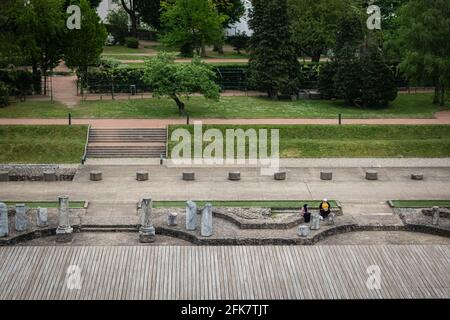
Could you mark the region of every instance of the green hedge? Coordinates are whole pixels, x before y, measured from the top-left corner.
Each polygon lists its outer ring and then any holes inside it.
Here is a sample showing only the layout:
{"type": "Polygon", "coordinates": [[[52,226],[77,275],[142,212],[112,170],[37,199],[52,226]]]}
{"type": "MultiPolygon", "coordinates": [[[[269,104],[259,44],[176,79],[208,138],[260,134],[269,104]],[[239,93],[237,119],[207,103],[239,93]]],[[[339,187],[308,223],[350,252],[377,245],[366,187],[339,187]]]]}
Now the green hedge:
{"type": "Polygon", "coordinates": [[[10,91],[10,95],[18,96],[27,95],[31,95],[33,92],[33,76],[31,72],[23,70],[0,70],[0,81],[4,83],[9,87],[10,91]]]}

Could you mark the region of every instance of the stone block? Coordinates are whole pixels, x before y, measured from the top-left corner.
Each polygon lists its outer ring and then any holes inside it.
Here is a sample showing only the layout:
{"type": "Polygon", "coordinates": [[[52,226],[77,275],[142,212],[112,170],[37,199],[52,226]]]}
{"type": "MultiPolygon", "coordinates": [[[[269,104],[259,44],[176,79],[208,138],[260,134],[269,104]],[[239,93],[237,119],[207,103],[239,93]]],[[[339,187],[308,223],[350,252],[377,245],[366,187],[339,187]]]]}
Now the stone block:
{"type": "Polygon", "coordinates": [[[136,174],[136,180],[139,181],[148,181],[149,179],[149,173],[144,171],[138,171],[136,174]]]}
{"type": "Polygon", "coordinates": [[[239,172],[229,172],[228,177],[229,180],[232,181],[237,181],[241,180],[241,173],[239,172]]]}
{"type": "Polygon", "coordinates": [[[281,181],[286,180],[287,175],[286,171],[279,171],[281,172],[276,172],[274,175],[274,179],[278,181],[281,181]]]}
{"type": "Polygon", "coordinates": [[[93,181],[101,181],[103,179],[102,172],[100,171],[91,171],[90,174],[90,180],[93,181]]]}
{"type": "Polygon", "coordinates": [[[195,179],[195,173],[190,171],[186,171],[188,172],[183,172],[182,177],[184,181],[194,181],[195,179]]]}
{"type": "Polygon", "coordinates": [[[8,182],[9,180],[9,172],[7,171],[0,171],[0,182],[8,182]]]}
{"type": "Polygon", "coordinates": [[[378,171],[372,170],[367,170],[366,173],[366,180],[372,180],[370,181],[378,180],[378,171]]]}
{"type": "Polygon", "coordinates": [[[53,170],[47,170],[43,172],[44,181],[48,182],[52,182],[57,181],[57,179],[56,172],[53,170]]]}
{"type": "Polygon", "coordinates": [[[333,173],[329,171],[324,171],[320,172],[320,179],[325,181],[329,181],[333,179],[333,173]]]}
{"type": "Polygon", "coordinates": [[[422,174],[412,174],[411,177],[412,180],[420,181],[424,179],[424,175],[422,174]]]}

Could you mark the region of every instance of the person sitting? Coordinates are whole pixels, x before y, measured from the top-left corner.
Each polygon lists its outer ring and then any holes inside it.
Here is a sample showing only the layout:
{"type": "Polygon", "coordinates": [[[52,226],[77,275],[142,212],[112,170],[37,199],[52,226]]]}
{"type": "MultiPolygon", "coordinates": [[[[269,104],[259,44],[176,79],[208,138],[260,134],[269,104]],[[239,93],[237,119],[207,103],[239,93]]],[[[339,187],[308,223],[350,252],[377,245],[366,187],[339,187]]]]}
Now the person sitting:
{"type": "Polygon", "coordinates": [[[331,212],[331,206],[327,199],[324,199],[322,203],[321,203],[319,207],[320,213],[320,215],[324,218],[322,219],[327,219],[329,215],[331,212]]]}
{"type": "Polygon", "coordinates": [[[311,218],[311,213],[309,211],[307,203],[306,205],[305,203],[301,211],[301,215],[303,216],[304,220],[305,223],[309,223],[311,218]]]}

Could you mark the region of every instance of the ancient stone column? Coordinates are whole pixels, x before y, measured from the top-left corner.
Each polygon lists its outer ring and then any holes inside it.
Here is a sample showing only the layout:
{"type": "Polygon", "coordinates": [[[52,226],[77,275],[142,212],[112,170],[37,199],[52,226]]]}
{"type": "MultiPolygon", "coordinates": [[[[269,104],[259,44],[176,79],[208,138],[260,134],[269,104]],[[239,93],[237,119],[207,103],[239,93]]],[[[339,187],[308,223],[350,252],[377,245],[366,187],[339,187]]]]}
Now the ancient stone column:
{"type": "Polygon", "coordinates": [[[149,179],[149,173],[145,171],[138,171],[136,174],[136,180],[139,181],[148,181],[149,179]]]}
{"type": "Polygon", "coordinates": [[[319,230],[320,228],[320,222],[323,218],[317,213],[315,213],[311,215],[310,229],[313,230],[319,230]]]}
{"type": "Polygon", "coordinates": [[[369,180],[378,180],[378,171],[374,170],[367,170],[366,173],[366,179],[369,180]]]}
{"type": "Polygon", "coordinates": [[[208,203],[209,204],[206,204],[202,212],[201,225],[201,236],[206,237],[212,236],[213,232],[213,224],[212,209],[212,205],[208,203]]]}
{"type": "Polygon", "coordinates": [[[197,221],[196,223],[197,215],[197,207],[196,203],[192,201],[188,201],[186,204],[186,230],[192,231],[196,230],[197,226],[197,221]]]}
{"type": "Polygon", "coordinates": [[[177,218],[178,214],[176,212],[172,212],[167,215],[167,220],[168,226],[177,226],[177,218]]]}
{"type": "Polygon", "coordinates": [[[440,225],[439,224],[440,216],[440,212],[439,207],[436,206],[432,208],[432,224],[436,226],[440,225]]]}
{"type": "Polygon", "coordinates": [[[26,213],[26,208],[25,204],[16,204],[15,224],[15,227],[16,231],[20,232],[27,231],[28,229],[28,221],[26,213]]]}
{"type": "Polygon", "coordinates": [[[331,212],[329,215],[327,221],[328,219],[328,225],[335,225],[335,215],[336,217],[335,213],[331,212]]]}
{"type": "Polygon", "coordinates": [[[141,202],[141,226],[139,232],[139,241],[142,243],[151,243],[155,241],[155,229],[153,225],[152,216],[152,199],[148,197],[144,197],[141,202]]]}
{"type": "Polygon", "coordinates": [[[70,224],[69,196],[58,196],[58,227],[56,231],[56,242],[68,242],[72,241],[73,237],[73,229],[70,224]]]}
{"type": "Polygon", "coordinates": [[[42,228],[47,227],[48,227],[48,212],[47,208],[38,208],[37,211],[37,226],[42,228]]]}
{"type": "Polygon", "coordinates": [[[7,207],[4,203],[0,203],[0,237],[7,237],[9,234],[9,226],[8,211],[7,207]]]}
{"type": "Polygon", "coordinates": [[[186,181],[194,181],[195,179],[195,172],[189,171],[185,171],[187,172],[183,172],[182,177],[183,180],[186,181]]]}
{"type": "Polygon", "coordinates": [[[286,180],[287,175],[286,171],[281,171],[274,173],[274,179],[278,181],[281,181],[286,180]]]}
{"type": "Polygon", "coordinates": [[[330,171],[321,171],[320,174],[320,179],[325,181],[329,181],[333,179],[333,173],[330,171]]]}

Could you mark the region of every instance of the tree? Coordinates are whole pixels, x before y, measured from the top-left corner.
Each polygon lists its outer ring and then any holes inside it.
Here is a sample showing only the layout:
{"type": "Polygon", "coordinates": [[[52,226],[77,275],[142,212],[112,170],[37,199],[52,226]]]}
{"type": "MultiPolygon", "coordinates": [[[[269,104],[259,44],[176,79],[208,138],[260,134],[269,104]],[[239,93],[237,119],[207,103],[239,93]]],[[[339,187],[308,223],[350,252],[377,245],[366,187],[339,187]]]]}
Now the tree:
{"type": "Polygon", "coordinates": [[[161,0],[136,0],[136,10],[141,21],[151,26],[156,29],[159,29],[161,24],[160,20],[161,12],[161,0]]]}
{"type": "MultiPolygon", "coordinates": [[[[103,0],[88,0],[88,1],[90,4],[92,8],[97,8],[99,5],[103,0]]],[[[66,8],[70,5],[71,1],[72,0],[65,0],[65,8],[66,8]]]]}
{"type": "MultiPolygon", "coordinates": [[[[62,57],[62,43],[64,39],[65,31],[65,22],[63,10],[63,0],[31,0],[26,3],[16,2],[16,6],[12,13],[15,23],[16,43],[22,50],[23,55],[30,59],[35,80],[35,90],[39,93],[41,85],[40,80],[41,72],[46,80],[47,71],[57,66],[62,57]]],[[[44,94],[46,94],[46,85],[44,85],[44,94]]]]}
{"type": "Polygon", "coordinates": [[[86,0],[75,0],[71,3],[79,5],[82,13],[81,28],[68,31],[64,48],[64,56],[67,66],[77,70],[83,81],[89,66],[95,64],[98,60],[103,50],[103,46],[107,36],[107,32],[95,10],[91,8],[89,2],[86,0]]]}
{"type": "Polygon", "coordinates": [[[243,32],[238,32],[236,35],[228,37],[228,39],[230,43],[237,52],[237,54],[241,54],[241,50],[246,50],[248,47],[250,37],[245,34],[247,33],[243,32]]]}
{"type": "Polygon", "coordinates": [[[236,23],[240,21],[241,17],[245,14],[245,8],[241,0],[214,0],[214,3],[219,13],[227,17],[223,23],[223,28],[227,28],[236,23]]]}
{"type": "Polygon", "coordinates": [[[446,0],[410,0],[400,11],[400,26],[399,35],[400,47],[403,48],[403,59],[400,65],[400,69],[417,82],[425,80],[432,81],[435,87],[434,104],[439,103],[441,106],[445,104],[445,93],[450,83],[450,2],[446,0]]]}
{"type": "Polygon", "coordinates": [[[128,35],[128,15],[123,8],[118,8],[108,13],[107,21],[109,25],[109,30],[114,38],[116,42],[122,45],[125,45],[125,40],[128,35]]]}
{"type": "Polygon", "coordinates": [[[321,55],[327,52],[327,49],[333,48],[336,42],[336,33],[337,25],[341,18],[349,9],[350,4],[348,0],[288,0],[289,10],[289,19],[293,34],[293,38],[300,56],[310,56],[313,62],[319,62],[321,55]]]}
{"type": "Polygon", "coordinates": [[[298,76],[300,67],[292,40],[288,21],[287,0],[253,0],[253,9],[250,14],[250,26],[254,33],[250,41],[251,55],[249,65],[250,77],[250,81],[265,89],[269,97],[273,98],[277,98],[279,93],[286,94],[291,94],[298,90],[299,84],[298,76]]]}
{"type": "Polygon", "coordinates": [[[192,55],[194,49],[198,55],[206,56],[206,46],[219,43],[223,37],[223,32],[222,23],[225,21],[226,17],[218,13],[212,0],[169,0],[162,3],[163,12],[161,18],[162,24],[166,31],[161,40],[167,45],[181,50],[183,54],[192,55]]]}
{"type": "Polygon", "coordinates": [[[154,57],[147,59],[143,77],[143,81],[151,87],[153,95],[157,97],[167,97],[173,99],[178,107],[180,113],[183,113],[185,109],[185,104],[182,100],[183,97],[187,98],[194,93],[201,93],[205,98],[210,99],[219,100],[220,87],[214,82],[215,74],[206,64],[201,62],[199,58],[194,58],[192,62],[184,64],[175,63],[175,55],[163,52],[154,57]]]}
{"type": "Polygon", "coordinates": [[[131,23],[131,35],[136,38],[137,38],[138,18],[138,10],[137,12],[138,4],[138,0],[114,0],[114,2],[120,4],[129,16],[131,23]]]}

